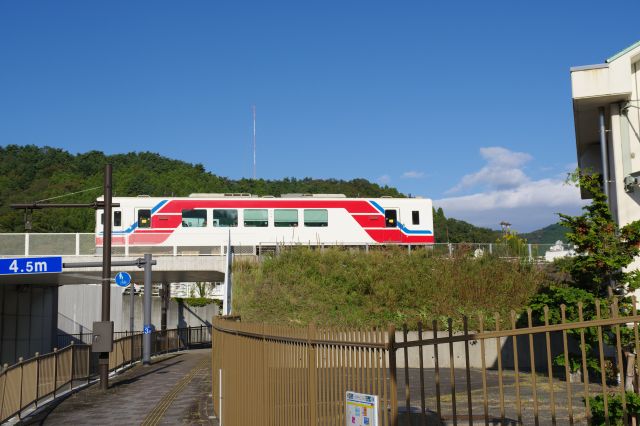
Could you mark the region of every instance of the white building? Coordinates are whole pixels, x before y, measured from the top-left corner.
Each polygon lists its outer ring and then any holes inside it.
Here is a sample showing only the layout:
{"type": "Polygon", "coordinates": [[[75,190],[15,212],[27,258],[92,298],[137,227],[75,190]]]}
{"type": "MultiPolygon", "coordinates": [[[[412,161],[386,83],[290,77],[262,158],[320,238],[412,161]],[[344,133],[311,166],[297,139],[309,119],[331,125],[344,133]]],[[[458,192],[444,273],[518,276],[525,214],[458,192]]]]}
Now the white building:
{"type": "MultiPolygon", "coordinates": [[[[605,181],[604,189],[609,197],[611,210],[615,219],[622,226],[640,218],[640,41],[605,60],[605,63],[571,68],[571,78],[578,164],[581,169],[589,169],[602,174],[605,181]]],[[[640,267],[640,260],[635,260],[634,267],[640,267]]],[[[588,194],[583,194],[583,198],[588,198],[588,194]]]]}

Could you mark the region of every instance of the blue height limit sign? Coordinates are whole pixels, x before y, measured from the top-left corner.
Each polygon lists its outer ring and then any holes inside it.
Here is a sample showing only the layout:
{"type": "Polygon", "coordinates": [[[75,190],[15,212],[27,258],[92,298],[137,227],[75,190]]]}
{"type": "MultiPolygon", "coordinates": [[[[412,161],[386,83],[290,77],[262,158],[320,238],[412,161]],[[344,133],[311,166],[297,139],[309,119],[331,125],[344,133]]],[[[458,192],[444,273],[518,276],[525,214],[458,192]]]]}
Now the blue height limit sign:
{"type": "Polygon", "coordinates": [[[0,275],[30,274],[53,273],[62,273],[62,257],[42,257],[38,258],[26,257],[24,258],[4,258],[0,259],[0,275]]]}

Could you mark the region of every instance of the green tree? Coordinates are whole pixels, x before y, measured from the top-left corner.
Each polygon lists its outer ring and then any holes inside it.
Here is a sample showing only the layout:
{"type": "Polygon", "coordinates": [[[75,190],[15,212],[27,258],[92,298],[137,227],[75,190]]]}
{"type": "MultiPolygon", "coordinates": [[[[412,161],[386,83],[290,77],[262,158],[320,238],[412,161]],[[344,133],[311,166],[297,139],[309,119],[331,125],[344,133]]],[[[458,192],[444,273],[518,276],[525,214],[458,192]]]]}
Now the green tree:
{"type": "MultiPolygon", "coordinates": [[[[601,317],[609,317],[617,308],[624,314],[628,314],[631,309],[630,299],[626,296],[638,287],[638,271],[624,271],[639,253],[640,235],[640,221],[633,222],[620,228],[615,222],[609,209],[606,196],[603,191],[600,175],[588,174],[577,171],[570,176],[570,180],[592,195],[592,202],[583,208],[584,213],[578,216],[560,215],[560,223],[568,229],[566,236],[569,242],[575,245],[576,256],[562,261],[560,265],[571,277],[565,287],[552,286],[540,292],[530,300],[529,306],[540,323],[544,314],[543,307],[548,306],[550,320],[557,323],[561,316],[561,305],[566,307],[565,315],[568,321],[579,321],[577,304],[581,303],[583,307],[583,319],[588,320],[596,318],[596,299],[603,299],[601,306],[601,317]]],[[[621,326],[621,344],[624,346],[627,360],[634,356],[630,347],[631,330],[621,326]]],[[[598,343],[595,328],[585,330],[585,349],[588,354],[598,343]]],[[[615,344],[616,340],[615,334],[610,330],[604,329],[604,343],[615,344]]],[[[578,371],[581,361],[576,357],[569,358],[571,371],[578,371]]],[[[588,367],[595,370],[599,369],[598,363],[589,356],[588,367]]],[[[579,330],[570,330],[569,334],[578,339],[579,330]]],[[[556,362],[562,366],[565,362],[564,358],[557,358],[556,362]]]]}
{"type": "Polygon", "coordinates": [[[601,188],[601,177],[596,174],[588,174],[577,172],[572,175],[571,179],[579,184],[583,191],[589,192],[593,197],[592,202],[583,208],[584,212],[581,216],[571,216],[560,214],[560,223],[570,230],[566,235],[569,242],[575,245],[577,255],[567,263],[567,271],[571,274],[573,286],[588,290],[598,297],[609,296],[613,294],[624,295],[638,288],[640,283],[638,271],[625,271],[624,268],[630,264],[640,251],[640,221],[636,221],[619,228],[613,219],[606,197],[601,188]]]}

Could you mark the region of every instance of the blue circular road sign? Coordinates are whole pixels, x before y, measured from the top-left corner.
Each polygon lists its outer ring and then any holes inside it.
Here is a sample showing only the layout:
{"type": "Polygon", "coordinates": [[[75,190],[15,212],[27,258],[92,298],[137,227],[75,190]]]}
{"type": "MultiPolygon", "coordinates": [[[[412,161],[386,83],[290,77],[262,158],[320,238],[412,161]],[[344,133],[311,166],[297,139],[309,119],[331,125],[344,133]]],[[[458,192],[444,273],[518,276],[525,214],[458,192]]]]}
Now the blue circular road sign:
{"type": "Polygon", "coordinates": [[[127,287],[130,283],[131,281],[131,277],[129,273],[125,272],[119,272],[115,277],[115,281],[118,286],[123,287],[127,287]]]}

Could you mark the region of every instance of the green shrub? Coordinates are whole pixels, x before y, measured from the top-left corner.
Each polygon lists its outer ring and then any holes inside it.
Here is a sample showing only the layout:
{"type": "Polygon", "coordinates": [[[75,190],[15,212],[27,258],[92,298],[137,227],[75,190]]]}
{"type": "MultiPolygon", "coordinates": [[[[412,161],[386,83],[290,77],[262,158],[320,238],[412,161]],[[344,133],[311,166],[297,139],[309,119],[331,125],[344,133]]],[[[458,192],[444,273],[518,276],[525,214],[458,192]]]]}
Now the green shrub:
{"type": "Polygon", "coordinates": [[[188,298],[174,298],[178,303],[182,302],[192,307],[203,307],[213,303],[216,303],[216,300],[211,299],[203,297],[190,297],[188,298]]]}
{"type": "MultiPolygon", "coordinates": [[[[607,397],[609,420],[611,425],[623,425],[623,417],[622,400],[620,394],[608,394],[607,397]]],[[[590,409],[592,417],[592,426],[606,425],[604,411],[604,398],[602,395],[598,395],[593,398],[589,398],[590,409]]],[[[640,395],[633,392],[625,392],[627,413],[631,415],[636,415],[640,414],[640,395]]]]}
{"type": "Polygon", "coordinates": [[[413,250],[410,254],[400,249],[371,250],[367,253],[334,248],[322,251],[305,248],[284,251],[278,256],[267,258],[260,263],[237,261],[234,266],[234,312],[249,321],[264,321],[272,323],[305,325],[312,322],[328,326],[369,327],[386,327],[389,323],[400,327],[404,321],[414,328],[419,320],[429,327],[433,319],[451,317],[458,319],[463,315],[468,315],[472,328],[479,314],[492,314],[497,311],[506,319],[511,309],[517,309],[524,305],[544,282],[545,273],[537,266],[526,263],[507,261],[491,256],[475,259],[471,255],[448,257],[436,256],[429,250],[413,250]]]}

